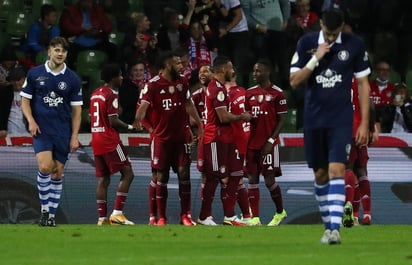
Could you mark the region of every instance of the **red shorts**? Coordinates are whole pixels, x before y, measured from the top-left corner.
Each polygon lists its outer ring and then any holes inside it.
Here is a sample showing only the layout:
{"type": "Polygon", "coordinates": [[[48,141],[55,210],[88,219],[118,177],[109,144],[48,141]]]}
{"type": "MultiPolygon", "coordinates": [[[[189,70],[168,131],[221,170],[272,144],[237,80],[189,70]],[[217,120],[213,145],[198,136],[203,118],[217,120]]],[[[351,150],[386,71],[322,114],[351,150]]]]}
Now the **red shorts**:
{"type": "Polygon", "coordinates": [[[203,146],[204,149],[203,154],[204,163],[203,166],[203,172],[209,175],[214,176],[221,178],[232,176],[243,176],[243,172],[242,167],[236,169],[236,163],[237,159],[234,144],[230,143],[216,142],[211,142],[203,146]]]}
{"type": "Polygon", "coordinates": [[[275,145],[270,153],[264,156],[261,155],[261,150],[248,149],[246,156],[246,169],[248,174],[261,174],[264,176],[274,173],[276,177],[281,176],[282,174],[280,165],[279,154],[279,145],[275,145]]]}
{"type": "Polygon", "coordinates": [[[94,155],[95,164],[95,168],[96,176],[99,177],[108,176],[118,172],[126,166],[132,167],[127,152],[122,144],[118,144],[116,149],[113,151],[105,154],[99,155],[94,155]]]}
{"type": "Polygon", "coordinates": [[[349,162],[354,162],[354,167],[357,168],[361,167],[362,168],[366,168],[367,166],[368,159],[369,159],[367,146],[357,146],[354,141],[353,141],[351,145],[351,149],[349,157],[349,162]]]}
{"type": "Polygon", "coordinates": [[[204,150],[203,137],[201,137],[198,139],[197,150],[197,169],[201,172],[203,172],[204,158],[204,150]]]}
{"type": "Polygon", "coordinates": [[[178,167],[190,165],[191,159],[190,144],[183,142],[170,142],[172,141],[166,142],[158,141],[154,138],[152,142],[151,159],[151,164],[152,168],[160,170],[168,170],[171,166],[175,171],[178,167]]]}

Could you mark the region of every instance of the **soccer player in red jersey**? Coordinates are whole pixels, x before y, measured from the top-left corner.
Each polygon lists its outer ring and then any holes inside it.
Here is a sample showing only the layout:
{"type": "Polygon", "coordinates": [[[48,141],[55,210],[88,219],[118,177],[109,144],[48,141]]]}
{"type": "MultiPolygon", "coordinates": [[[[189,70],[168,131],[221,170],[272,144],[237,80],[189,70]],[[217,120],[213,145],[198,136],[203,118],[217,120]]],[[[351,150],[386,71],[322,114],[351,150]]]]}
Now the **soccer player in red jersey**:
{"type": "MultiPolygon", "coordinates": [[[[235,146],[235,151],[237,156],[235,161],[236,165],[236,168],[242,168],[243,176],[239,181],[236,194],[237,194],[237,201],[242,213],[242,220],[245,224],[250,225],[251,218],[249,201],[248,197],[248,193],[245,185],[243,181],[243,177],[247,176],[245,172],[245,158],[247,147],[248,142],[250,134],[250,123],[240,120],[239,121],[231,123],[233,129],[233,133],[235,146]]],[[[227,90],[230,101],[230,112],[235,115],[239,115],[245,112],[245,103],[246,89],[236,84],[237,75],[234,73],[230,81],[225,83],[225,86],[227,90]]]]}
{"type": "Polygon", "coordinates": [[[253,117],[250,123],[250,137],[246,157],[246,166],[249,179],[249,183],[248,187],[250,208],[252,212],[252,218],[251,223],[255,225],[260,225],[259,208],[260,193],[259,186],[259,177],[261,173],[264,178],[266,186],[276,207],[276,212],[273,218],[267,226],[278,226],[287,215],[283,205],[282,195],[280,187],[274,178],[282,175],[281,171],[279,155],[279,141],[278,136],[286,120],[287,108],[287,103],[285,95],[282,90],[270,81],[270,76],[271,66],[269,61],[262,59],[253,66],[253,76],[257,83],[257,85],[250,88],[246,91],[246,98],[245,102],[246,110],[250,111],[253,117]]]}
{"type": "MultiPolygon", "coordinates": [[[[148,225],[157,225],[157,209],[156,188],[157,184],[156,169],[152,168],[152,172],[151,181],[150,181],[148,190],[149,192],[149,220],[148,225]]],[[[153,125],[152,119],[153,121],[154,119],[152,116],[152,109],[153,108],[149,107],[146,112],[145,118],[142,121],[134,123],[135,126],[139,128],[139,127],[143,126],[148,132],[150,136],[150,143],[152,139],[153,125]]],[[[136,106],[136,112],[140,104],[140,100],[142,97],[142,91],[141,91],[138,102],[136,106]]]]}
{"type": "Polygon", "coordinates": [[[179,181],[179,193],[181,205],[181,223],[184,225],[195,225],[191,218],[191,188],[189,168],[191,163],[190,156],[190,144],[188,141],[188,114],[195,124],[200,127],[199,134],[202,134],[202,123],[190,97],[188,81],[179,74],[182,67],[180,57],[171,52],[167,52],[161,56],[162,68],[160,74],[151,79],[145,86],[142,93],[141,104],[136,113],[136,120],[141,121],[145,118],[148,107],[152,108],[152,125],[154,125],[152,135],[152,146],[151,165],[156,171],[156,193],[158,217],[157,225],[166,225],[166,206],[168,194],[167,185],[169,178],[169,172],[171,166],[176,171],[179,181]]]}
{"type": "MultiPolygon", "coordinates": [[[[361,114],[359,101],[357,80],[354,78],[352,85],[354,115],[353,118],[353,139],[350,152],[348,165],[345,174],[345,189],[346,199],[342,221],[343,225],[346,227],[350,227],[359,224],[359,211],[360,201],[362,201],[363,211],[364,209],[362,223],[369,226],[371,222],[371,193],[370,184],[367,171],[367,163],[369,158],[367,145],[357,145],[355,141],[356,132],[361,123],[361,114]]],[[[374,123],[374,104],[371,97],[370,106],[371,104],[370,117],[370,131],[371,135],[370,140],[370,144],[377,142],[379,137],[379,126],[374,123]]]]}
{"type": "Polygon", "coordinates": [[[92,94],[90,100],[90,117],[92,140],[91,144],[95,158],[95,165],[96,175],[98,179],[96,196],[98,211],[98,225],[112,224],[113,225],[134,225],[134,223],[128,220],[123,213],[123,210],[134,175],[128,155],[120,139],[118,130],[125,129],[132,130],[134,126],[124,123],[119,119],[118,90],[121,85],[123,79],[121,70],[119,66],[115,64],[108,64],[102,70],[101,77],[106,83],[95,90],[92,94]],[[116,195],[113,211],[108,220],[107,216],[107,194],[111,175],[120,171],[121,176],[116,195]]]}
{"type": "MultiPolygon", "coordinates": [[[[212,212],[212,204],[214,197],[215,190],[217,186],[218,182],[216,181],[214,182],[213,193],[209,191],[210,196],[204,197],[204,190],[207,177],[203,170],[203,161],[204,163],[203,154],[203,137],[200,137],[197,141],[197,167],[201,174],[201,185],[200,196],[202,203],[204,218],[198,218],[197,223],[204,225],[210,225],[214,226],[217,225],[213,219],[212,212]]],[[[201,84],[200,88],[192,93],[191,98],[204,125],[206,122],[206,114],[205,107],[206,90],[208,85],[212,78],[212,71],[210,65],[204,65],[199,68],[199,72],[198,77],[201,84]]]]}
{"type": "Polygon", "coordinates": [[[213,63],[213,77],[208,86],[206,92],[206,112],[207,118],[203,138],[204,143],[203,158],[204,158],[203,171],[207,177],[204,189],[201,211],[198,218],[204,220],[208,216],[205,212],[204,208],[206,199],[213,196],[218,180],[223,183],[221,191],[221,198],[223,206],[224,216],[223,224],[241,226],[245,225],[235,214],[236,193],[239,179],[243,177],[242,168],[237,168],[233,161],[236,161],[236,156],[232,128],[230,124],[240,120],[249,121],[251,117],[250,113],[246,112],[239,115],[235,115],[229,112],[230,106],[230,101],[224,83],[231,80],[234,71],[232,63],[228,57],[217,57],[213,63]]]}

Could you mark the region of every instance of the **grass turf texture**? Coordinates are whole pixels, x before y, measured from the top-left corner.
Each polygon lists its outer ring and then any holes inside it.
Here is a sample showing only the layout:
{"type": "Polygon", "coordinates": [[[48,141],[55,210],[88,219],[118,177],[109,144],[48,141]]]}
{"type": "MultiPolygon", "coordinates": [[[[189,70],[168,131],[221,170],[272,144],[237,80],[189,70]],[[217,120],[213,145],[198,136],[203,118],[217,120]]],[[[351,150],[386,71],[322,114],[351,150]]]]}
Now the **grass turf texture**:
{"type": "Polygon", "coordinates": [[[209,227],[204,226],[188,227],[173,225],[162,227],[139,225],[132,227],[111,226],[99,227],[95,225],[63,225],[53,228],[30,225],[0,225],[0,250],[1,264],[10,265],[65,264],[70,265],[89,264],[154,264],[188,264],[192,265],[201,264],[225,265],[234,264],[283,264],[287,265],[302,264],[359,264],[412,265],[412,226],[402,225],[382,225],[362,226],[341,229],[342,245],[321,245],[319,241],[324,229],[319,225],[285,225],[278,227],[231,227],[227,226],[209,227]]]}

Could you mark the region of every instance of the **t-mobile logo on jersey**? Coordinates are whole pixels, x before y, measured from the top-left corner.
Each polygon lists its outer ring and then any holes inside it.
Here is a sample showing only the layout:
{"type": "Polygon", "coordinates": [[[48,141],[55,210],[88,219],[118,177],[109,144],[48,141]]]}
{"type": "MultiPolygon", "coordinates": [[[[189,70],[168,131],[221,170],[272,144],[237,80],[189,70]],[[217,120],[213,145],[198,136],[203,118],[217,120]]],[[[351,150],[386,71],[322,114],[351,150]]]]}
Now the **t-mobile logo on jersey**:
{"type": "Polygon", "coordinates": [[[252,106],[251,112],[254,118],[256,118],[260,112],[260,106],[252,106]]]}
{"type": "Polygon", "coordinates": [[[170,99],[163,99],[162,102],[162,106],[163,106],[165,110],[169,110],[172,108],[170,108],[172,105],[172,100],[170,99]]]}

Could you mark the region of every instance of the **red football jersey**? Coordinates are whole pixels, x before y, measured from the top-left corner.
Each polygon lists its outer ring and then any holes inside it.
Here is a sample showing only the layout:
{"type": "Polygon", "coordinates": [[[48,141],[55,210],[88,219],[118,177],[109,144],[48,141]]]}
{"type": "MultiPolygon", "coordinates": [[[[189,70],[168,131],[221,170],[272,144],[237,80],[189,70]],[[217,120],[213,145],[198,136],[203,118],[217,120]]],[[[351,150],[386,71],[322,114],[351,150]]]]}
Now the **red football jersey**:
{"type": "MultiPolygon", "coordinates": [[[[233,136],[236,148],[237,148],[240,154],[246,154],[247,146],[248,141],[250,133],[250,123],[242,120],[237,121],[231,124],[233,131],[233,136]]],[[[229,88],[228,93],[230,100],[230,112],[235,115],[239,115],[245,112],[245,99],[246,91],[243,87],[237,86],[229,88]]]]}
{"type": "Polygon", "coordinates": [[[232,126],[228,123],[221,123],[217,115],[216,110],[218,108],[226,108],[229,112],[230,103],[227,91],[224,85],[217,80],[213,78],[210,82],[207,88],[205,102],[206,100],[206,124],[204,130],[204,145],[214,141],[219,141],[227,143],[233,143],[232,126]]]}
{"type": "Polygon", "coordinates": [[[394,83],[388,82],[385,84],[381,84],[379,83],[375,80],[374,80],[370,82],[370,87],[371,91],[370,95],[373,101],[373,102],[377,107],[382,106],[386,106],[391,105],[392,101],[392,95],[394,87],[394,83]]]}
{"type": "Polygon", "coordinates": [[[162,75],[158,75],[149,81],[144,87],[141,101],[149,104],[152,111],[150,119],[154,129],[152,134],[157,140],[164,141],[174,141],[185,142],[185,133],[187,122],[186,104],[190,97],[188,81],[183,77],[171,82],[163,78],[162,75]]]}
{"type": "Polygon", "coordinates": [[[252,119],[250,122],[250,135],[248,147],[250,149],[260,150],[267,141],[268,138],[271,137],[278,121],[278,114],[287,113],[287,103],[285,95],[281,89],[272,83],[268,88],[264,89],[258,86],[253,86],[246,91],[246,96],[245,107],[252,115],[252,119]]]}
{"type": "Polygon", "coordinates": [[[116,149],[117,145],[121,142],[118,131],[109,125],[109,116],[115,115],[119,115],[118,98],[118,92],[113,90],[107,86],[101,86],[94,91],[91,96],[89,111],[91,127],[92,139],[91,144],[95,155],[99,155],[111,152],[116,149]]]}
{"type": "Polygon", "coordinates": [[[204,87],[199,88],[199,89],[192,93],[191,98],[195,107],[196,107],[199,116],[203,122],[204,123],[206,123],[205,101],[206,94],[205,89],[204,87]]]}

